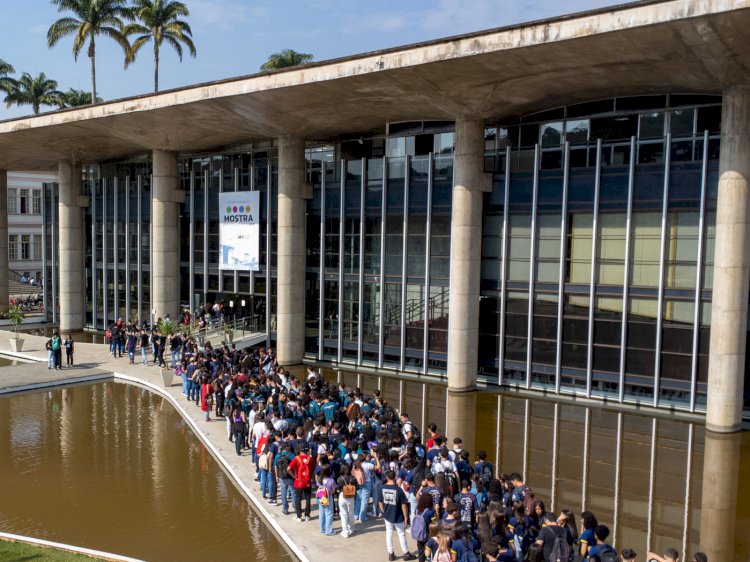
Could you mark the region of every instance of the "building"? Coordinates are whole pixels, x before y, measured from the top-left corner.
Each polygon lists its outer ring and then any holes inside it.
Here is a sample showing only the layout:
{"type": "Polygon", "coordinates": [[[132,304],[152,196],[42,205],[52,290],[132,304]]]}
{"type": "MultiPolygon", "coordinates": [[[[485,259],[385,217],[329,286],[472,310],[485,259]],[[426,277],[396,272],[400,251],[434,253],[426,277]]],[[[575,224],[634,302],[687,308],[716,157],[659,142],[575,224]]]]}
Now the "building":
{"type": "MultiPolygon", "coordinates": [[[[53,184],[57,176],[53,173],[10,171],[7,173],[8,191],[7,205],[8,227],[8,257],[9,281],[19,281],[23,277],[30,279],[41,280],[43,269],[43,250],[42,237],[43,233],[42,214],[42,192],[44,183],[53,184]]],[[[24,288],[24,293],[42,292],[41,284],[36,288],[29,286],[24,288]]]]}
{"type": "Polygon", "coordinates": [[[734,432],[749,409],[746,361],[750,253],[748,178],[750,171],[750,47],[750,0],[647,1],[171,91],[0,123],[0,168],[57,169],[59,185],[44,196],[50,315],[65,330],[104,326],[121,315],[149,318],[231,294],[246,300],[265,317],[281,363],[319,362],[446,378],[451,391],[470,390],[483,383],[667,409],[706,413],[709,429],[734,432]],[[218,192],[259,190],[263,222],[261,271],[245,275],[218,271],[218,192]]]}

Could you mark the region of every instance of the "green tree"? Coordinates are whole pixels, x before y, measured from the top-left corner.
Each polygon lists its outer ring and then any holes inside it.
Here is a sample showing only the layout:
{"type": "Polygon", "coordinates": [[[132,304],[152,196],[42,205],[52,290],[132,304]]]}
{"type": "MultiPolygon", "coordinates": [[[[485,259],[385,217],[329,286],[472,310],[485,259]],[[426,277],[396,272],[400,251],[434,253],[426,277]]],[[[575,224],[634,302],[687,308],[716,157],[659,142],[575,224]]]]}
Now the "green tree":
{"type": "Polygon", "coordinates": [[[125,32],[127,36],[138,35],[132,45],[132,52],[133,58],[143,46],[153,40],[154,60],[154,92],[158,92],[160,49],[164,41],[175,49],[181,63],[183,54],[183,43],[192,57],[196,57],[196,51],[192,38],[192,32],[188,23],[178,18],[189,16],[189,9],[181,2],[170,0],[134,0],[133,15],[137,21],[127,26],[125,32]]]}
{"type": "Polygon", "coordinates": [[[33,77],[28,73],[23,73],[16,83],[6,96],[5,101],[8,107],[15,105],[19,106],[24,105],[31,105],[35,114],[39,113],[41,105],[59,106],[60,99],[63,94],[57,90],[58,85],[56,81],[46,77],[44,73],[40,73],[37,77],[33,77]]]}
{"type": "MultiPolygon", "coordinates": [[[[92,104],[91,93],[86,91],[72,88],[65,92],[61,93],[58,104],[61,109],[66,108],[79,107],[92,104]]],[[[98,96],[96,102],[99,103],[104,100],[98,96]]]]}
{"type": "Polygon", "coordinates": [[[132,10],[126,6],[126,0],[51,0],[52,4],[57,6],[59,12],[71,12],[76,17],[63,17],[52,24],[47,34],[48,46],[52,47],[61,39],[70,35],[74,35],[73,52],[75,61],[88,41],[87,53],[91,63],[91,71],[92,87],[91,96],[93,100],[97,99],[96,90],[96,37],[102,35],[112,39],[121,46],[125,53],[125,68],[132,60],[132,50],[124,32],[125,20],[132,18],[132,10]]]}
{"type": "Polygon", "coordinates": [[[260,70],[272,70],[290,67],[308,63],[312,61],[314,57],[312,54],[297,52],[291,49],[284,49],[279,52],[271,54],[266,62],[261,65],[260,70]]]}
{"type": "Polygon", "coordinates": [[[16,85],[17,81],[8,75],[15,73],[15,70],[13,66],[2,59],[0,59],[0,90],[8,93],[13,90],[16,85]]]}

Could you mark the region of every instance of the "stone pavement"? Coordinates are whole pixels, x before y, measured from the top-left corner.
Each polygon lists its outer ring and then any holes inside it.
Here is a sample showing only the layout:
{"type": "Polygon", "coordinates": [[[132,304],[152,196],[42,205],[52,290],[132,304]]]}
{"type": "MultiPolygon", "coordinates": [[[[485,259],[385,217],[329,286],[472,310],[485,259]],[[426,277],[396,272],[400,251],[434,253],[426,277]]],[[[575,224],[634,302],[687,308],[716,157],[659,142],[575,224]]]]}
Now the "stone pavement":
{"type": "MultiPolygon", "coordinates": [[[[102,344],[76,343],[75,367],[57,371],[47,369],[47,353],[43,346],[47,338],[24,334],[23,354],[12,354],[8,340],[13,333],[0,330],[0,355],[37,362],[0,368],[0,395],[59,385],[89,382],[114,378],[122,381],[147,387],[163,396],[174,405],[222,466],[233,478],[255,507],[299,559],[314,562],[349,562],[354,557],[368,561],[387,560],[384,526],[382,518],[356,526],[354,535],[347,539],[340,536],[329,537],[320,533],[315,504],[312,521],[296,522],[293,515],[283,516],[280,505],[270,505],[261,498],[258,483],[254,481],[255,469],[247,452],[238,458],[233,444],[228,441],[224,419],[206,422],[202,411],[182,395],[181,382],[176,376],[171,387],[164,387],[159,369],[153,366],[129,365],[126,357],[116,359],[109,356],[108,347],[102,344]],[[355,548],[358,554],[352,555],[355,548]]],[[[416,544],[407,533],[411,553],[416,551],[416,544]]],[[[397,558],[402,558],[397,538],[394,537],[397,558]]],[[[340,534],[340,521],[334,520],[334,530],[340,534]]]]}

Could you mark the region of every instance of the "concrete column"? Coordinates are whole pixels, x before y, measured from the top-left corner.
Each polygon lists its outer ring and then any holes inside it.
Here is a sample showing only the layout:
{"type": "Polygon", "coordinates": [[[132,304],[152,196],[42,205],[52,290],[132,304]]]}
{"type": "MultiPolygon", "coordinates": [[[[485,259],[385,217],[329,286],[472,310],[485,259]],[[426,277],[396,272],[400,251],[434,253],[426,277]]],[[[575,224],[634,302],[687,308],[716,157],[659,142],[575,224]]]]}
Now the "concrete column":
{"type": "Polygon", "coordinates": [[[461,437],[464,449],[470,452],[473,458],[476,452],[477,426],[477,406],[478,392],[460,392],[458,393],[449,391],[447,394],[447,425],[445,435],[448,439],[448,448],[452,447],[452,440],[456,437],[461,437]]]}
{"type": "Polygon", "coordinates": [[[175,153],[154,150],[152,154],[153,193],[151,218],[152,224],[152,269],[151,308],[155,310],[154,320],[167,314],[173,319],[177,319],[179,311],[180,282],[179,269],[179,231],[178,214],[179,204],[184,201],[184,193],[179,188],[177,158],[175,153]]]}
{"type": "Polygon", "coordinates": [[[8,227],[7,204],[7,171],[0,168],[0,312],[7,312],[9,304],[8,261],[8,227]]]}
{"type": "Polygon", "coordinates": [[[716,217],[716,236],[714,266],[706,427],[712,431],[731,432],[740,430],[745,369],[748,299],[750,288],[750,159],[750,86],[728,88],[724,93],[722,109],[720,171],[716,217]]]}
{"type": "Polygon", "coordinates": [[[305,167],[304,140],[296,137],[283,137],[278,140],[278,218],[277,249],[277,325],[276,350],[279,363],[285,365],[301,364],[304,356],[305,317],[305,270],[306,236],[305,222],[306,206],[305,199],[311,198],[311,190],[305,180],[305,167]]]}
{"type": "Polygon", "coordinates": [[[484,127],[482,119],[457,119],[455,129],[454,185],[452,199],[451,243],[450,262],[450,291],[448,341],[448,388],[452,391],[466,391],[476,389],[479,321],[479,298],[481,258],[483,192],[490,187],[489,176],[484,174],[484,127]]]}
{"type": "Polygon", "coordinates": [[[83,209],[87,204],[87,200],[81,193],[82,173],[80,164],[69,161],[59,161],[58,167],[59,203],[58,209],[59,219],[58,231],[59,279],[59,294],[58,298],[59,308],[59,328],[61,333],[83,330],[85,322],[85,305],[83,272],[84,268],[83,251],[84,240],[83,231],[84,218],[83,209]]]}

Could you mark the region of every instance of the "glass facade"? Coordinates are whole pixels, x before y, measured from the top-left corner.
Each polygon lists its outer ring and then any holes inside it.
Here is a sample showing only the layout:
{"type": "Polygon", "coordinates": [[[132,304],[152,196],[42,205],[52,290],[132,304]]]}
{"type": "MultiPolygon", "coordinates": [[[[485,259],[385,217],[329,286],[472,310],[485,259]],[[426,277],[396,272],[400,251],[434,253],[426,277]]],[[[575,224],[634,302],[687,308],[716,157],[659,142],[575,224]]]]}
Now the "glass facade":
{"type": "MultiPolygon", "coordinates": [[[[708,365],[721,109],[720,96],[674,95],[609,99],[558,108],[485,127],[485,171],[493,177],[492,191],[484,195],[481,253],[478,374],[485,383],[695,411],[705,410],[708,365]]],[[[445,377],[447,366],[454,123],[416,122],[389,126],[387,135],[328,144],[308,143],[306,150],[308,180],[313,196],[307,202],[305,276],[305,349],[307,360],[445,377]]],[[[243,302],[244,312],[261,316],[269,327],[269,344],[275,337],[277,155],[272,142],[217,154],[180,156],[180,188],[186,195],[179,209],[180,303],[190,309],[221,299],[243,302]],[[251,274],[218,271],[218,193],[226,191],[261,191],[261,270],[251,274]]],[[[101,329],[121,316],[149,318],[151,181],[150,161],[146,159],[88,167],[86,187],[91,203],[85,213],[87,325],[101,329]]],[[[54,294],[54,229],[45,230],[48,290],[54,294]]],[[[55,193],[46,189],[41,212],[54,223],[55,193]]]]}

